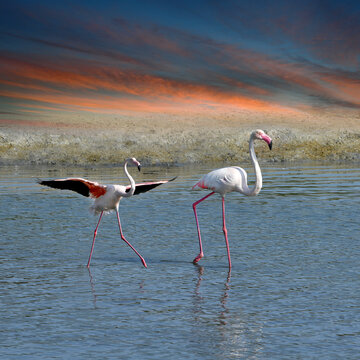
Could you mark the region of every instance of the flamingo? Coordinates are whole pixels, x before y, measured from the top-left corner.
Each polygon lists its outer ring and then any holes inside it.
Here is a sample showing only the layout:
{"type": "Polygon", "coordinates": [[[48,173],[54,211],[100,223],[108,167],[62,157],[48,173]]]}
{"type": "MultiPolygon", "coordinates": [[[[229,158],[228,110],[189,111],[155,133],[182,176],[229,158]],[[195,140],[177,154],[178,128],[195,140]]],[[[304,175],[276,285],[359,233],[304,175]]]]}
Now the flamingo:
{"type": "Polygon", "coordinates": [[[223,229],[227,250],[229,269],[232,269],[227,231],[225,220],[225,197],[226,193],[236,191],[248,196],[254,196],[258,194],[262,187],[262,176],[261,171],[254,149],[254,140],[263,140],[268,144],[270,151],[272,148],[272,139],[262,130],[257,129],[251,133],[249,143],[249,148],[251,160],[254,167],[256,179],[254,186],[250,188],[247,183],[247,174],[245,170],[240,167],[235,166],[222,168],[212,171],[202,177],[191,189],[207,189],[213,191],[192,204],[197,227],[200,251],[193,261],[194,265],[204,256],[198,219],[196,208],[197,205],[215,193],[219,193],[222,198],[222,207],[223,229]]]}
{"type": "Polygon", "coordinates": [[[162,184],[164,184],[175,179],[165,180],[154,182],[148,182],[136,184],[134,180],[127,170],[128,163],[131,163],[137,166],[140,172],[141,166],[140,162],[134,158],[128,158],[124,164],[124,171],[130,182],[130,185],[126,186],[120,185],[104,185],[81,178],[72,178],[49,180],[38,180],[38,184],[54,188],[64,190],[64,189],[74,191],[84,196],[93,198],[95,200],[89,210],[95,215],[101,213],[95,230],[91,249],[87,265],[89,269],[98,228],[104,212],[109,212],[115,209],[121,238],[139,257],[145,269],[147,265],[144,259],[140,254],[126,239],[123,233],[120,220],[119,211],[119,203],[122,198],[127,198],[150,190],[162,184]]]}

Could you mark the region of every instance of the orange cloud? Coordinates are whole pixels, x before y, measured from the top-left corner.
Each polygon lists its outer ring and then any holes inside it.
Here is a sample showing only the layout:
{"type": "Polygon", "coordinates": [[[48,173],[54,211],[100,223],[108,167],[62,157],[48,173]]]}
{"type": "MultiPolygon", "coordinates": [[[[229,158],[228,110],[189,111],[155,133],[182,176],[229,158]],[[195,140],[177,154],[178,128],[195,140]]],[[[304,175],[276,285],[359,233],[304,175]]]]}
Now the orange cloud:
{"type": "MultiPolygon", "coordinates": [[[[141,109],[141,111],[163,111],[164,109],[177,111],[180,107],[185,105],[195,108],[208,109],[212,107],[235,107],[253,110],[274,110],[281,111],[281,107],[270,102],[239,94],[236,90],[232,91],[213,86],[193,83],[128,71],[123,71],[115,68],[86,65],[80,69],[75,66],[67,65],[67,70],[55,69],[49,66],[38,65],[18,60],[5,61],[7,73],[13,80],[0,80],[0,83],[11,86],[13,90],[6,90],[0,91],[0,95],[8,97],[49,104],[85,111],[108,111],[141,109]],[[105,96],[104,92],[111,93],[105,96]]],[[[267,94],[265,90],[239,82],[232,81],[232,86],[262,95],[267,94]]]]}
{"type": "MultiPolygon", "coordinates": [[[[225,108],[229,107],[260,111],[286,111],[289,110],[280,106],[263,101],[236,95],[225,94],[206,88],[196,87],[191,89],[185,87],[185,89],[178,90],[174,93],[169,92],[161,96],[156,96],[156,98],[145,97],[138,97],[134,98],[104,95],[99,95],[91,97],[82,96],[75,94],[69,95],[65,94],[51,93],[51,89],[46,93],[0,90],[0,96],[29,101],[38,103],[36,108],[42,108],[41,104],[46,104],[43,108],[48,108],[50,103],[51,107],[60,106],[65,110],[74,111],[109,112],[112,113],[120,111],[130,111],[151,112],[170,111],[179,112],[184,111],[184,106],[188,110],[198,110],[207,111],[211,108],[225,108]]],[[[157,89],[154,89],[155,94],[157,89]]],[[[31,107],[31,104],[26,107],[31,107]]]]}

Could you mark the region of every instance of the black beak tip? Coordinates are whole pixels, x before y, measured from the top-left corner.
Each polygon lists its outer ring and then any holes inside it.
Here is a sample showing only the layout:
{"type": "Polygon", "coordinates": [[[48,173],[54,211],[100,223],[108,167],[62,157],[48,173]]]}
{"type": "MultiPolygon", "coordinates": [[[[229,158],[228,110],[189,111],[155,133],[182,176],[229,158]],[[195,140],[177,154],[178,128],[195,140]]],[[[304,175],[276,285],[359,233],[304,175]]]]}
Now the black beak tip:
{"type": "Polygon", "coordinates": [[[270,150],[272,150],[272,140],[268,145],[270,150]]]}
{"type": "Polygon", "coordinates": [[[138,165],[138,171],[141,171],[141,165],[138,165]]]}

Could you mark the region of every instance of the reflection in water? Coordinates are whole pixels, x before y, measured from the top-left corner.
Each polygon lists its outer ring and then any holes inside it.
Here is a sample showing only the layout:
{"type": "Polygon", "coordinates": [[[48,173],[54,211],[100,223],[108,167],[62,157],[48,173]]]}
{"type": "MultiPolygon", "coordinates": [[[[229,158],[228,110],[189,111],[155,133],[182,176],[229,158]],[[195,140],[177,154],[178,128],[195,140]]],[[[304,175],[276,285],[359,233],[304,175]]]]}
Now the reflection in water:
{"type": "Polygon", "coordinates": [[[204,271],[204,267],[200,265],[197,264],[193,265],[197,268],[198,272],[197,280],[195,288],[194,301],[194,310],[193,308],[195,324],[196,323],[201,320],[200,317],[202,310],[202,302],[203,298],[200,293],[200,285],[202,281],[203,277],[202,278],[204,271]]]}
{"type": "MultiPolygon", "coordinates": [[[[94,309],[97,309],[97,305],[98,295],[96,294],[95,285],[95,281],[93,275],[92,275],[90,267],[88,268],[87,268],[89,276],[89,281],[90,285],[91,293],[93,297],[93,301],[94,309]]],[[[139,292],[141,293],[145,293],[145,280],[144,282],[143,278],[139,284],[139,292]]],[[[100,298],[101,300],[101,297],[100,298]]]]}
{"type": "Polygon", "coordinates": [[[198,279],[196,285],[195,291],[196,297],[200,297],[199,292],[200,285],[203,278],[202,277],[204,273],[204,267],[200,265],[196,264],[195,265],[196,269],[197,267],[198,273],[198,279]]]}
{"type": "Polygon", "coordinates": [[[209,308],[206,303],[213,303],[213,294],[209,292],[209,296],[203,294],[208,293],[209,288],[205,288],[203,283],[205,271],[203,266],[196,265],[197,269],[197,279],[195,287],[194,302],[194,319],[197,331],[196,332],[197,336],[201,338],[201,342],[212,348],[216,342],[216,351],[224,358],[245,358],[250,357],[256,359],[263,356],[262,333],[262,325],[252,318],[245,312],[239,312],[240,305],[233,301],[238,311],[234,312],[229,304],[231,288],[230,282],[231,276],[231,270],[228,271],[227,277],[224,283],[220,298],[220,311],[214,314],[209,314],[209,308]],[[201,285],[204,288],[200,290],[201,285]],[[209,345],[209,339],[212,339],[209,345]]]}
{"type": "Polygon", "coordinates": [[[227,325],[227,318],[229,311],[227,307],[227,300],[229,295],[228,295],[230,288],[230,284],[229,286],[231,275],[231,269],[229,269],[227,279],[224,285],[224,292],[221,298],[220,302],[223,309],[220,313],[219,320],[220,318],[220,324],[223,325],[227,325]]]}
{"type": "Polygon", "coordinates": [[[93,296],[94,309],[96,309],[96,305],[97,295],[96,295],[94,283],[90,268],[91,267],[86,268],[88,269],[90,282],[91,287],[91,291],[93,296]]]}
{"type": "MultiPolygon", "coordinates": [[[[170,353],[181,359],[211,359],[336,358],[335,354],[342,353],[348,358],[359,358],[356,340],[359,311],[357,307],[360,284],[358,277],[358,260],[360,256],[359,224],[353,210],[360,207],[360,166],[349,168],[317,165],[311,168],[297,166],[283,169],[276,166],[263,169],[266,182],[261,198],[253,198],[247,208],[246,227],[242,220],[230,223],[231,233],[241,235],[241,241],[234,243],[234,261],[231,278],[227,279],[227,268],[215,262],[222,250],[214,249],[212,256],[196,267],[187,263],[189,234],[194,234],[191,205],[194,195],[188,189],[208,168],[197,168],[192,170],[157,168],[156,175],[137,174],[137,180],[143,182],[167,175],[171,177],[182,174],[178,181],[139,199],[135,197],[124,213],[130,221],[140,212],[143,221],[138,221],[131,231],[154,265],[146,273],[133,268],[132,263],[114,261],[112,221],[103,225],[110,235],[103,235],[102,256],[107,266],[92,267],[89,276],[79,264],[78,254],[87,252],[90,214],[81,212],[89,200],[55,192],[47,193],[36,184],[35,177],[69,177],[79,172],[79,168],[50,169],[35,167],[28,170],[0,166],[0,203],[7,206],[0,206],[0,264],[2,293],[0,310],[1,358],[48,358],[50,353],[55,358],[112,358],[116,352],[118,358],[127,359],[134,358],[161,359],[170,353]],[[174,262],[162,263],[161,259],[168,259],[170,250],[174,255],[174,262]],[[54,268],[53,264],[61,264],[65,258],[66,264],[54,268]],[[63,236],[71,229],[72,235],[63,236]]],[[[84,168],[84,175],[108,183],[118,182],[118,168],[84,168]]],[[[242,198],[235,196],[229,211],[241,216],[244,207],[242,198]]],[[[211,223],[216,222],[216,203],[203,209],[203,215],[211,223]]],[[[213,245],[221,249],[223,244],[214,240],[213,245]]]]}

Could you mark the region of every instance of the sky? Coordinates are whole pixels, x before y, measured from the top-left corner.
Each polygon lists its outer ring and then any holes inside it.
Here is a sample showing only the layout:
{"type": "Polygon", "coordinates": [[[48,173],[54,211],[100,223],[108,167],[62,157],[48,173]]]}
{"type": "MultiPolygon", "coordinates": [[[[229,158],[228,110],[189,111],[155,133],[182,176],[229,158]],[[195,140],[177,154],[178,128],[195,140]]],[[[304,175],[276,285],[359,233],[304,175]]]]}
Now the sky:
{"type": "Polygon", "coordinates": [[[360,1],[334,0],[212,1],[194,0],[150,1],[144,0],[118,1],[25,1],[11,0],[0,4],[0,123],[36,118],[44,120],[64,116],[83,117],[90,113],[105,115],[148,113],[179,113],[183,111],[206,114],[239,110],[262,112],[307,111],[313,109],[344,109],[359,110],[360,104],[360,1]]]}

